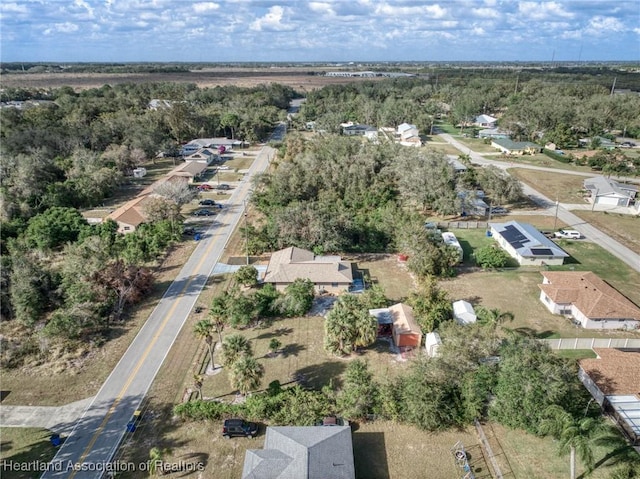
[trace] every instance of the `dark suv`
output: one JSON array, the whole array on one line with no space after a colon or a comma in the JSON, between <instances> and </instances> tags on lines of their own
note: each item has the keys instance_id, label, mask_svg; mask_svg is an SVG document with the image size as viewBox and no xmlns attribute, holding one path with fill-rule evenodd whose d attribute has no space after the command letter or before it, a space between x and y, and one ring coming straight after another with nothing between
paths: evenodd
<instances>
[{"instance_id":1,"label":"dark suv","mask_svg":"<svg viewBox=\"0 0 640 479\"><path fill-rule=\"evenodd\" d=\"M222 433L223 437L227 439L234 436L253 437L257 434L258 428L257 423L248 422L242 419L234 418L236 419L228 419L224 421L223 429Z\"/></svg>"}]
</instances>

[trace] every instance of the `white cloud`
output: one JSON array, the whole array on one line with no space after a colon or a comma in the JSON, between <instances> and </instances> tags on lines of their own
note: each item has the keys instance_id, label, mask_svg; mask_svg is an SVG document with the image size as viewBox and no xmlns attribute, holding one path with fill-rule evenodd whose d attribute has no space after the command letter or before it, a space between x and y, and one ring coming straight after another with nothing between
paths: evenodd
<instances>
[{"instance_id":1,"label":"white cloud","mask_svg":"<svg viewBox=\"0 0 640 479\"><path fill-rule=\"evenodd\" d=\"M0 12L5 13L27 13L28 11L26 5L20 5L14 2L10 3L0 3Z\"/></svg>"},{"instance_id":2,"label":"white cloud","mask_svg":"<svg viewBox=\"0 0 640 479\"><path fill-rule=\"evenodd\" d=\"M477 36L482 36L486 35L486 31L481 27L479 26L474 26L471 31L472 31L473 34Z\"/></svg>"},{"instance_id":3,"label":"white cloud","mask_svg":"<svg viewBox=\"0 0 640 479\"><path fill-rule=\"evenodd\" d=\"M220 8L220 5L216 3L212 2L203 2L201 3L195 3L193 6L194 11L197 13L204 13L217 10Z\"/></svg>"},{"instance_id":4,"label":"white cloud","mask_svg":"<svg viewBox=\"0 0 640 479\"><path fill-rule=\"evenodd\" d=\"M443 8L438 4L430 5L400 6L388 3L384 3L377 6L375 12L377 14L393 17L404 16L420 16L424 15L430 18L438 19L443 17L447 14L447 10Z\"/></svg>"},{"instance_id":5,"label":"white cloud","mask_svg":"<svg viewBox=\"0 0 640 479\"><path fill-rule=\"evenodd\" d=\"M595 16L589 22L585 30L587 33L600 36L601 35L605 35L611 33L621 32L625 30L624 24L618 19L613 17Z\"/></svg>"},{"instance_id":6,"label":"white cloud","mask_svg":"<svg viewBox=\"0 0 640 479\"><path fill-rule=\"evenodd\" d=\"M276 5L271 7L266 15L257 19L251 23L250 28L251 30L260 31L286 31L293 30L295 26L287 23L283 23L285 9L281 6Z\"/></svg>"},{"instance_id":7,"label":"white cloud","mask_svg":"<svg viewBox=\"0 0 640 479\"><path fill-rule=\"evenodd\" d=\"M538 20L551 19L559 17L568 18L573 18L575 14L566 10L563 5L557 2L540 2L524 1L519 3L518 8L519 14L525 17L523 20Z\"/></svg>"},{"instance_id":8,"label":"white cloud","mask_svg":"<svg viewBox=\"0 0 640 479\"><path fill-rule=\"evenodd\" d=\"M62 23L55 23L52 27L45 29L43 33L46 35L51 35L57 33L62 33L66 34L75 32L79 30L78 25L70 22L66 22Z\"/></svg>"},{"instance_id":9,"label":"white cloud","mask_svg":"<svg viewBox=\"0 0 640 479\"><path fill-rule=\"evenodd\" d=\"M335 12L331 4L324 2L310 2L309 5L310 10L319 13L334 16Z\"/></svg>"},{"instance_id":10,"label":"white cloud","mask_svg":"<svg viewBox=\"0 0 640 479\"><path fill-rule=\"evenodd\" d=\"M482 18L485 18L494 19L499 17L499 13L496 9L490 8L475 8L471 10L474 16Z\"/></svg>"},{"instance_id":11,"label":"white cloud","mask_svg":"<svg viewBox=\"0 0 640 479\"><path fill-rule=\"evenodd\" d=\"M84 0L74 0L73 4L74 4L75 7L85 10L88 18L90 19L94 18L94 9Z\"/></svg>"}]
</instances>

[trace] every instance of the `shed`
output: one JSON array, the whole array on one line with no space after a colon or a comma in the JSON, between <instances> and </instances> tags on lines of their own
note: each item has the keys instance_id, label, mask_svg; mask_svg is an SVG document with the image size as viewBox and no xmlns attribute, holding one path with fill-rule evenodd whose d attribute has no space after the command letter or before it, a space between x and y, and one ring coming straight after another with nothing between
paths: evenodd
<instances>
[{"instance_id":1,"label":"shed","mask_svg":"<svg viewBox=\"0 0 640 479\"><path fill-rule=\"evenodd\" d=\"M434 357L438 356L438 350L442 342L440 337L437 332L429 332L425 337L425 351L429 357Z\"/></svg>"},{"instance_id":2,"label":"shed","mask_svg":"<svg viewBox=\"0 0 640 479\"><path fill-rule=\"evenodd\" d=\"M399 347L420 347L422 339L422 331L414 319L413 310L409 305L402 303L398 303L388 308L393 319L393 329L392 333L395 345Z\"/></svg>"},{"instance_id":3,"label":"shed","mask_svg":"<svg viewBox=\"0 0 640 479\"><path fill-rule=\"evenodd\" d=\"M454 318L459 324L464 325L470 324L476 322L477 318L473 306L469 302L462 300L458 300L453 303L453 310Z\"/></svg>"}]
</instances>

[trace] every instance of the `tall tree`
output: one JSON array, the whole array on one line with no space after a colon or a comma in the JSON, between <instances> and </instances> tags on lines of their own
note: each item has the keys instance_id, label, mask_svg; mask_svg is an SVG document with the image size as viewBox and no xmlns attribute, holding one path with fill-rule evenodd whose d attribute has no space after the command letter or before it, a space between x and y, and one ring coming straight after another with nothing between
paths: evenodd
<instances>
[{"instance_id":1,"label":"tall tree","mask_svg":"<svg viewBox=\"0 0 640 479\"><path fill-rule=\"evenodd\" d=\"M347 294L341 296L327 315L325 319L325 336L324 340L325 348L329 353L344 355L352 353L359 347L366 347L375 341L377 329L376 319L369 315L368 311L361 303L356 295Z\"/></svg>"},{"instance_id":2,"label":"tall tree","mask_svg":"<svg viewBox=\"0 0 640 479\"><path fill-rule=\"evenodd\" d=\"M204 319L197 322L194 327L194 333L200 338L204 340L207 345L209 351L210 359L211 369L213 369L215 364L214 361L214 343L213 334L215 327L214 323L208 319Z\"/></svg>"},{"instance_id":3,"label":"tall tree","mask_svg":"<svg viewBox=\"0 0 640 479\"><path fill-rule=\"evenodd\" d=\"M261 380L264 375L264 367L256 359L251 356L246 355L241 357L231 365L230 378L232 387L238 389L241 394L245 395L251 391L256 389L260 386Z\"/></svg>"},{"instance_id":4,"label":"tall tree","mask_svg":"<svg viewBox=\"0 0 640 479\"><path fill-rule=\"evenodd\" d=\"M225 337L221 346L221 360L223 365L227 367L231 366L245 356L252 356L252 349L251 344L247 338L239 334L230 334Z\"/></svg>"}]
</instances>

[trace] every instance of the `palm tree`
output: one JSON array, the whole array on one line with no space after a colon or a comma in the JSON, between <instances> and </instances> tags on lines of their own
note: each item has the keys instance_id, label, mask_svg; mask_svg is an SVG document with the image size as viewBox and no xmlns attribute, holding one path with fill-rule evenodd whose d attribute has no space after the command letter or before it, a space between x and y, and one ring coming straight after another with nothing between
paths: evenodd
<instances>
[{"instance_id":1,"label":"palm tree","mask_svg":"<svg viewBox=\"0 0 640 479\"><path fill-rule=\"evenodd\" d=\"M251 356L241 356L232 366L230 373L231 386L238 389L241 394L245 395L249 392L258 388L264 373L264 368L256 359Z\"/></svg>"},{"instance_id":2,"label":"palm tree","mask_svg":"<svg viewBox=\"0 0 640 479\"><path fill-rule=\"evenodd\" d=\"M194 327L194 333L199 337L205 340L206 344L208 345L210 357L211 367L213 370L214 366L214 350L213 331L215 327L214 323L208 319L204 319L199 321L198 321Z\"/></svg>"},{"instance_id":3,"label":"palm tree","mask_svg":"<svg viewBox=\"0 0 640 479\"><path fill-rule=\"evenodd\" d=\"M150 476L159 475L163 474L163 466L164 458L169 452L169 450L165 448L153 447L149 452L149 465L148 470Z\"/></svg>"},{"instance_id":4,"label":"palm tree","mask_svg":"<svg viewBox=\"0 0 640 479\"><path fill-rule=\"evenodd\" d=\"M603 425L600 421L590 417L578 418L574 417L560 406L553 405L546 409L546 416L541 422L539 428L540 433L546 435L550 435L559 441L558 453L562 455L570 452L570 478L575 479L576 475L576 454L588 471L591 471L594 465L594 460L592 446L594 441L596 441L598 436L603 430Z\"/></svg>"},{"instance_id":5,"label":"palm tree","mask_svg":"<svg viewBox=\"0 0 640 479\"><path fill-rule=\"evenodd\" d=\"M219 343L222 343L222 332L229 320L228 309L229 296L226 290L222 295L214 297L212 301L209 313L209 317L213 323L218 334Z\"/></svg>"},{"instance_id":6,"label":"palm tree","mask_svg":"<svg viewBox=\"0 0 640 479\"><path fill-rule=\"evenodd\" d=\"M194 377L194 385L197 390L199 395L197 398L202 399L202 392L203 380L204 380L203 376L199 374L195 374Z\"/></svg>"},{"instance_id":7,"label":"palm tree","mask_svg":"<svg viewBox=\"0 0 640 479\"><path fill-rule=\"evenodd\" d=\"M377 337L377 320L366 311L365 310L361 310L356 313L356 316L354 326L355 330L354 347L355 350L360 347L366 347L374 343Z\"/></svg>"},{"instance_id":8,"label":"palm tree","mask_svg":"<svg viewBox=\"0 0 640 479\"><path fill-rule=\"evenodd\" d=\"M222 343L222 351L221 356L223 365L228 366L232 366L242 358L246 356L252 356L252 349L251 344L247 338L239 334L232 334L225 337Z\"/></svg>"},{"instance_id":9,"label":"palm tree","mask_svg":"<svg viewBox=\"0 0 640 479\"><path fill-rule=\"evenodd\" d=\"M496 327L506 321L513 321L514 317L514 314L508 311L504 312L497 308L489 309L481 307L477 307L476 310L476 314L481 323L487 324Z\"/></svg>"}]
</instances>

